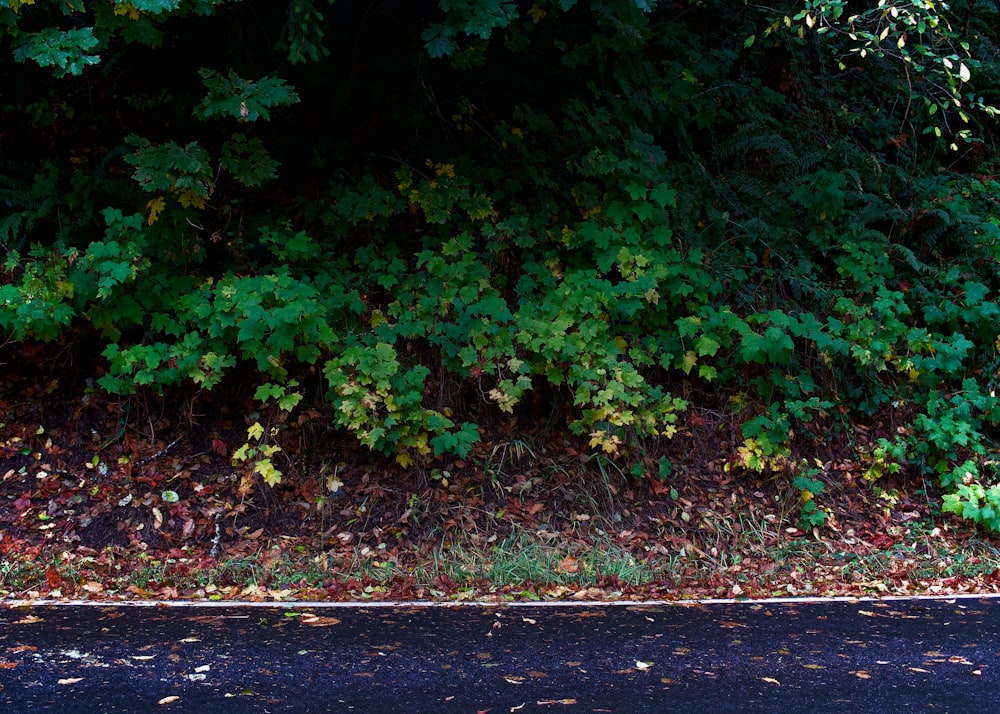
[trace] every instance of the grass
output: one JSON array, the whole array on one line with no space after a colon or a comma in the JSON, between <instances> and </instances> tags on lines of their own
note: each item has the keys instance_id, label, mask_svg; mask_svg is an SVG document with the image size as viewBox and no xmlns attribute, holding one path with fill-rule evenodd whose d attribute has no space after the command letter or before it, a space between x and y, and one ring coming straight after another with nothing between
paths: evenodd
<instances>
[{"instance_id":1,"label":"grass","mask_svg":"<svg viewBox=\"0 0 1000 714\"><path fill-rule=\"evenodd\" d=\"M602 517L595 501L613 501L616 493L599 488L595 498L578 497L572 506L595 514L579 522L567 522L559 533L544 527L533 528L495 516L487 507L481 527L438 528L433 546L424 538L403 549L334 540L321 550L291 539L262 542L258 551L199 561L192 550L165 557L110 547L92 556L61 552L49 558L8 554L0 562L0 595L7 597L69 596L233 598L246 597L308 598L312 597L395 598L404 582L410 597L457 598L488 596L507 598L552 598L592 592L594 597L617 597L624 592L682 596L781 595L809 593L844 593L937 591L931 586L953 579L990 578L1000 570L1000 547L988 538L956 527L955 522L935 514L884 529L891 540L881 548L848 533L826 532L821 540L808 535L788 536L780 515L760 506L702 508L686 530L675 530L668 520L652 520L645 538L633 541L623 535L613 517Z\"/></svg>"},{"instance_id":2,"label":"grass","mask_svg":"<svg viewBox=\"0 0 1000 714\"><path fill-rule=\"evenodd\" d=\"M509 535L485 548L469 540L436 549L434 556L434 571L446 575L459 583L469 583L481 578L498 588L544 585L584 587L593 586L610 577L625 585L640 585L661 580L673 570L674 560L656 555L646 559L611 542L610 537L597 535L589 547L567 545L556 539L516 527Z\"/></svg>"}]
</instances>

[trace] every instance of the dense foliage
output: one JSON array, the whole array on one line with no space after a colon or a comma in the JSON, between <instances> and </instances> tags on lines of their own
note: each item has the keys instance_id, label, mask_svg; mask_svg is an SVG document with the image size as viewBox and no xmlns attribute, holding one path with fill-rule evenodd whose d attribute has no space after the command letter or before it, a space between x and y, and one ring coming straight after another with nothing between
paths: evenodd
<instances>
[{"instance_id":1,"label":"dense foliage","mask_svg":"<svg viewBox=\"0 0 1000 714\"><path fill-rule=\"evenodd\" d=\"M796 427L822 413L857 417L890 410L898 427L865 456L870 480L901 470L934 475L947 488L946 508L1000 531L1000 492L993 459L1000 355L995 109L1000 99L999 13L994 2L778 2L774 7L695 0L438 0L293 0L286 2L207 0L9 0L0 13L7 62L0 134L1 329L9 341L99 342L107 369L96 382L113 393L194 385L209 391L233 374L256 374L257 416L236 456L275 484L282 416L315 414L323 403L338 427L405 464L436 455L468 453L485 424L525 414L558 420L595 450L627 462L650 440L670 437L691 401L712 393L743 425L735 466L753 471L790 469L803 495L803 521L820 525L818 465L790 461Z\"/></svg>"}]
</instances>

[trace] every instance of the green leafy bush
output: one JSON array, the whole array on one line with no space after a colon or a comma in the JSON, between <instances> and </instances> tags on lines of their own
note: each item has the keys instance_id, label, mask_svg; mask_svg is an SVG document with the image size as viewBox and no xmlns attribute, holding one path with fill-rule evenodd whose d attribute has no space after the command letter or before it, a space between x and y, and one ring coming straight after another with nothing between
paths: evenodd
<instances>
[{"instance_id":1,"label":"green leafy bush","mask_svg":"<svg viewBox=\"0 0 1000 714\"><path fill-rule=\"evenodd\" d=\"M115 393L192 384L211 390L233 373L253 374L255 401L286 415L315 405L359 443L408 464L449 454L467 455L490 423L547 413L591 450L626 458L637 441L672 437L690 401L708 393L731 406L741 435L730 465L760 474L797 464L795 433L830 412L861 418L900 409L898 429L864 454L870 480L910 472L935 474L947 492L946 509L996 529L992 463L997 423L999 230L996 193L997 9L987 4L879 3L877 7L799 0L764 8L748 4L549 0L528 6L500 0L399 4L137 0L91 7L39 0L0 9L4 46L16 60L0 126L12 156L0 165L1 329L10 340L69 340L78 333L98 336L107 366L99 384ZM250 433L238 458L276 484L280 434L262 426ZM807 471L796 478L803 527L822 525L821 482Z\"/></svg>"}]
</instances>

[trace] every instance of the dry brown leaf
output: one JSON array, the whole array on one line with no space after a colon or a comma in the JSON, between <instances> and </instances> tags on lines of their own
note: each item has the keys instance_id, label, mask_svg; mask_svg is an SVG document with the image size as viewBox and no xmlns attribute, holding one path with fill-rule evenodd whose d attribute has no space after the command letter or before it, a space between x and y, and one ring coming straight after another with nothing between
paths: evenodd
<instances>
[{"instance_id":1,"label":"dry brown leaf","mask_svg":"<svg viewBox=\"0 0 1000 714\"><path fill-rule=\"evenodd\" d=\"M333 626L341 623L341 620L337 618L325 616L319 616L312 614L307 614L299 618L299 621L310 626L318 627Z\"/></svg>"},{"instance_id":2,"label":"dry brown leaf","mask_svg":"<svg viewBox=\"0 0 1000 714\"><path fill-rule=\"evenodd\" d=\"M578 572L579 568L578 559L572 556L567 556L559 562L556 568L557 572L572 573Z\"/></svg>"},{"instance_id":3,"label":"dry brown leaf","mask_svg":"<svg viewBox=\"0 0 1000 714\"><path fill-rule=\"evenodd\" d=\"M54 565L49 565L46 569L45 573L46 581L51 589L57 589L61 587L62 583L62 578L57 569Z\"/></svg>"}]
</instances>

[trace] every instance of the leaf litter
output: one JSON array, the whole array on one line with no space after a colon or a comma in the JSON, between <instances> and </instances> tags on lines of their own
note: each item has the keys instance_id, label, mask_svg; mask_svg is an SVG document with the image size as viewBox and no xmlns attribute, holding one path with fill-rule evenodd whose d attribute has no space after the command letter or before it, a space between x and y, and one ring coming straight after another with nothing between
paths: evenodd
<instances>
[{"instance_id":1,"label":"leaf litter","mask_svg":"<svg viewBox=\"0 0 1000 714\"><path fill-rule=\"evenodd\" d=\"M242 414L217 402L201 403L196 393L178 410L150 394L124 401L60 380L57 356L33 354L8 360L11 373L0 390L0 497L10 505L0 513L0 596L13 599L196 600L593 600L769 596L957 594L1000 591L1000 539L938 513L932 484L915 491L898 473L865 487L865 445L891 434L891 418L879 419L833 439L832 419L817 418L796 438L801 449L822 462L828 523L808 533L794 527L800 497L788 473L742 473L732 465L738 435L721 411L698 410L674 439L643 445L617 459L585 453L586 443L560 431L520 428L513 422L492 427L468 457L406 467L358 449L328 430L320 412L311 409L283 426L285 480L273 489L228 458L246 436ZM664 458L676 466L665 483L657 473Z\"/></svg>"}]
</instances>

